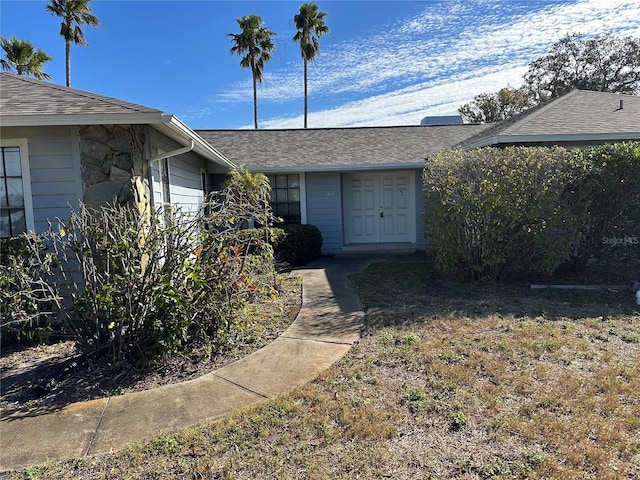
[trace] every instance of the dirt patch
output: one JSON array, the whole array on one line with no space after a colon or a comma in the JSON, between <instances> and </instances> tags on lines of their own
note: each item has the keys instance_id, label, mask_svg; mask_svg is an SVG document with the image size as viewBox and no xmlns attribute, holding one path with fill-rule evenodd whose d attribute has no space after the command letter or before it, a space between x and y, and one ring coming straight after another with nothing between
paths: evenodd
<instances>
[{"instance_id":1,"label":"dirt patch","mask_svg":"<svg viewBox=\"0 0 640 480\"><path fill-rule=\"evenodd\" d=\"M0 359L0 379L2 390L0 401L0 416L6 416L16 412L44 413L57 410L71 403L155 388L196 378L237 360L269 343L279 336L294 320L301 306L301 283L299 279L288 279L277 299L249 307L251 321L247 323L242 335L236 337L234 345L228 345L221 351L213 352L205 345L195 346L188 354L169 356L160 359L144 368L116 367L104 359L89 359L78 353L72 341L64 341L48 345L40 345L3 353Z\"/></svg>"}]
</instances>

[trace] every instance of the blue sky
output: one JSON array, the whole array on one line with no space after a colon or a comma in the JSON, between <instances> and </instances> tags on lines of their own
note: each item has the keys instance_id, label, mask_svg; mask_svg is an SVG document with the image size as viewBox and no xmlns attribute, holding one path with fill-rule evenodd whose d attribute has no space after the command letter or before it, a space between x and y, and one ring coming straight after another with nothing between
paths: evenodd
<instances>
[{"instance_id":1,"label":"blue sky","mask_svg":"<svg viewBox=\"0 0 640 480\"><path fill-rule=\"evenodd\" d=\"M506 85L519 86L528 63L549 51L550 45L568 33L633 35L640 38L640 1L634 0L499 0L360 1L317 1L331 30L321 41L321 53L309 71L309 127L405 125L417 124L426 115L451 115L478 93L497 90ZM240 57L230 55L231 39L226 34L240 31L235 19L245 15L261 15L266 26L276 33L276 52L265 68L265 79L258 92L259 128L301 128L303 105L302 62L297 44L291 41L295 31L292 20L302 1L163 1L95 0L90 4L103 25L98 28L83 28L90 47L71 46L72 87L95 92L152 107L176 115L193 129L250 128L254 125L250 70L240 70ZM45 69L58 84L64 84L64 42L58 34L60 20L45 11L46 0L0 0L0 34L28 40L54 58Z\"/></svg>"}]
</instances>

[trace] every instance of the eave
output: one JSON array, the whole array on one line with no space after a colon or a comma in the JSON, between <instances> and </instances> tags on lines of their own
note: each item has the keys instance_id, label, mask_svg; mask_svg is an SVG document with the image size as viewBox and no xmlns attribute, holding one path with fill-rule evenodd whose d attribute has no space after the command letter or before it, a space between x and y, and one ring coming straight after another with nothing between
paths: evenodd
<instances>
[{"instance_id":1,"label":"eave","mask_svg":"<svg viewBox=\"0 0 640 480\"><path fill-rule=\"evenodd\" d=\"M205 158L209 160L222 165L232 170L236 170L237 166L214 148L199 135L188 127L176 117L172 115L163 114L161 124L152 124L153 127L165 134L184 146L184 139L193 139L195 144L194 151Z\"/></svg>"}]
</instances>

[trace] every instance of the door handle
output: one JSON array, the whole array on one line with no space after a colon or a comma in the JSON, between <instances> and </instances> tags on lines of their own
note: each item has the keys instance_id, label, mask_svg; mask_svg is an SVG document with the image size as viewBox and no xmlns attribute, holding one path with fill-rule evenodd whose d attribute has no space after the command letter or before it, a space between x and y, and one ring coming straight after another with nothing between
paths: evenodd
<instances>
[{"instance_id":1,"label":"door handle","mask_svg":"<svg viewBox=\"0 0 640 480\"><path fill-rule=\"evenodd\" d=\"M382 210L380 210L380 218L384 218L384 211Z\"/></svg>"}]
</instances>

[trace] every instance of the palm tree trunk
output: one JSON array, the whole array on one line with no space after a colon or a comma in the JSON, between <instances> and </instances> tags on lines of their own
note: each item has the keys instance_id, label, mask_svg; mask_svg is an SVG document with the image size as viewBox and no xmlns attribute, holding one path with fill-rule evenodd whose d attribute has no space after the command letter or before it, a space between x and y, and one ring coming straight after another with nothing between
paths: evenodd
<instances>
[{"instance_id":1,"label":"palm tree trunk","mask_svg":"<svg viewBox=\"0 0 640 480\"><path fill-rule=\"evenodd\" d=\"M304 127L306 130L307 126L308 104L308 94L307 71L307 59L303 57L304 79Z\"/></svg>"},{"instance_id":2,"label":"palm tree trunk","mask_svg":"<svg viewBox=\"0 0 640 480\"><path fill-rule=\"evenodd\" d=\"M254 123L255 129L258 129L257 105L257 84L256 79L254 74L253 79L253 90L254 110Z\"/></svg>"},{"instance_id":3,"label":"palm tree trunk","mask_svg":"<svg viewBox=\"0 0 640 480\"><path fill-rule=\"evenodd\" d=\"M66 66L66 86L70 88L70 41L66 40L65 44Z\"/></svg>"}]
</instances>

